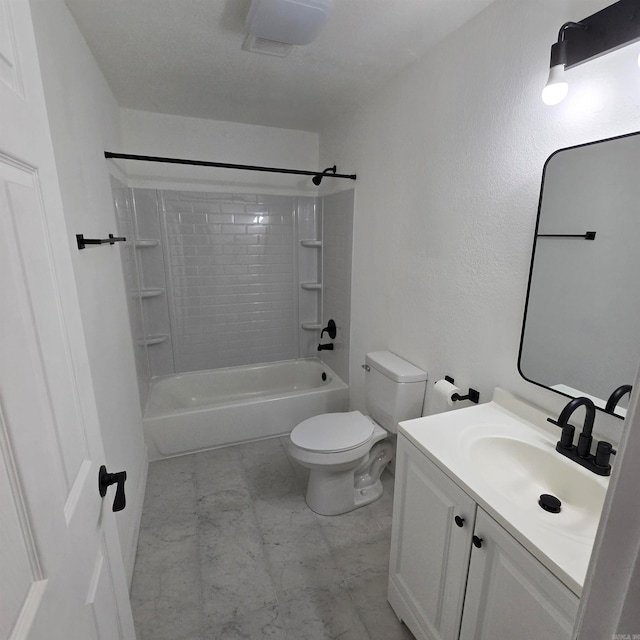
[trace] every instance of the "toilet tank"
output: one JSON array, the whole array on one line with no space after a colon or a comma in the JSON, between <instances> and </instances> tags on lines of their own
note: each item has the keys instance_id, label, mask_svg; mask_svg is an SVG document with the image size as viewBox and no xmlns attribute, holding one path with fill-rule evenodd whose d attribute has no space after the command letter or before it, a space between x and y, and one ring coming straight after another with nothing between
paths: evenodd
<instances>
[{"instance_id":1,"label":"toilet tank","mask_svg":"<svg viewBox=\"0 0 640 640\"><path fill-rule=\"evenodd\" d=\"M366 401L366 408L369 416L384 428L391 433L396 433L399 421L420 417L426 388L427 373L393 353L389 351L379 351L366 354L366 362L367 368L365 385Z\"/></svg>"}]
</instances>

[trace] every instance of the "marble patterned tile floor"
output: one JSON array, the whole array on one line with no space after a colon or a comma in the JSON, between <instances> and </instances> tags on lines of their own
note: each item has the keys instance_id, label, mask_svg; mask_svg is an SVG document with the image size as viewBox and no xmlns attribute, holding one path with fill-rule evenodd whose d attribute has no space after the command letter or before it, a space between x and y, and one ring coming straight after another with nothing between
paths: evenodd
<instances>
[{"instance_id":1,"label":"marble patterned tile floor","mask_svg":"<svg viewBox=\"0 0 640 640\"><path fill-rule=\"evenodd\" d=\"M393 490L393 477L385 471L383 475L384 494L378 501L349 513L328 518L311 512L304 500L307 472L287 457L286 438L277 438L150 463L131 597L138 640L412 640L413 636L397 619L386 599Z\"/></svg>"}]
</instances>

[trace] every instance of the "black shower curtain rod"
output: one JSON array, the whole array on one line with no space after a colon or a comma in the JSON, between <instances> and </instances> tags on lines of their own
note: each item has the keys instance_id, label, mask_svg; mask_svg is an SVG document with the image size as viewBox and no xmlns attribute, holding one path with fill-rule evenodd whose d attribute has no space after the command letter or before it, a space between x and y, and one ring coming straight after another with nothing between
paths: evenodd
<instances>
[{"instance_id":1,"label":"black shower curtain rod","mask_svg":"<svg viewBox=\"0 0 640 640\"><path fill-rule=\"evenodd\" d=\"M148 156L110 152L105 150L105 158L109 158L140 161L212 167L231 169L289 174L304 175L313 176L318 178L327 177L356 180L356 174L342 174L336 173L336 166L332 167L321 172L271 167L215 162L166 157Z\"/></svg>"}]
</instances>

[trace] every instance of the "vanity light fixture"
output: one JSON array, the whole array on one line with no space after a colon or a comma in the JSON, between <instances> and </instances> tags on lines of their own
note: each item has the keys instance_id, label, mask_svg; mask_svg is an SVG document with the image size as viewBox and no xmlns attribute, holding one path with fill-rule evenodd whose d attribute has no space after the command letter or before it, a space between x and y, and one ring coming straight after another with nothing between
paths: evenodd
<instances>
[{"instance_id":1,"label":"vanity light fixture","mask_svg":"<svg viewBox=\"0 0 640 640\"><path fill-rule=\"evenodd\" d=\"M622 47L640 40L640 8L638 0L619 0L619 1L592 15L577 22L566 22L560 29L557 42L552 44L549 79L542 92L543 102L548 105L555 105L562 101L568 93L568 84L564 77L564 72L568 69ZM637 63L640 65L640 56Z\"/></svg>"}]
</instances>

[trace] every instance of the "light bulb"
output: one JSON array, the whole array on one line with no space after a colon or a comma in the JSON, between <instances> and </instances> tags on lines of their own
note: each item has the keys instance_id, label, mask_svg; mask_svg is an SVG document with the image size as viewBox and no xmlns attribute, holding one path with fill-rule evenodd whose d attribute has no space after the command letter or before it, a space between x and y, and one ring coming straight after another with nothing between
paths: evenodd
<instances>
[{"instance_id":1,"label":"light bulb","mask_svg":"<svg viewBox=\"0 0 640 640\"><path fill-rule=\"evenodd\" d=\"M558 104L565 98L568 92L568 84L564 79L564 64L559 64L550 68L549 78L542 92L542 99L544 103L550 106Z\"/></svg>"}]
</instances>

